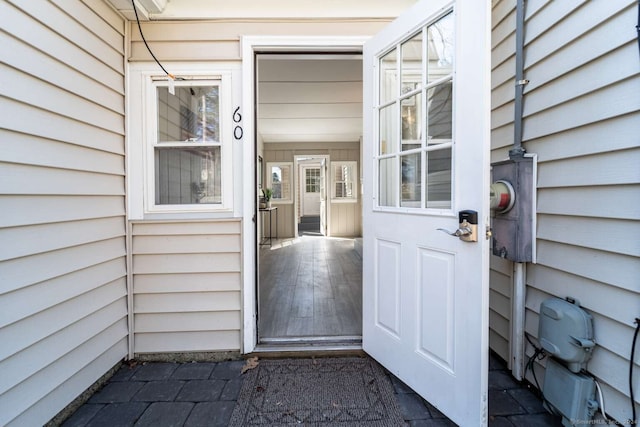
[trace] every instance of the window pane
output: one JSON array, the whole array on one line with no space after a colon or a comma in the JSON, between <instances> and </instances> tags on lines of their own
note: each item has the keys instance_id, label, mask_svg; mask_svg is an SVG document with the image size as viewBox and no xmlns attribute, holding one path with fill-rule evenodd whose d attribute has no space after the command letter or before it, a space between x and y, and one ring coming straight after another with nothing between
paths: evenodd
<instances>
[{"instance_id":1,"label":"window pane","mask_svg":"<svg viewBox=\"0 0 640 427\"><path fill-rule=\"evenodd\" d=\"M421 87L422 77L422 60L423 56L422 35L422 31L408 41L402 44L402 61L401 65L402 85L403 94L408 89L412 90Z\"/></svg>"},{"instance_id":2,"label":"window pane","mask_svg":"<svg viewBox=\"0 0 640 427\"><path fill-rule=\"evenodd\" d=\"M397 94L397 49L394 49L380 59L380 97L379 104L384 104L396 98Z\"/></svg>"},{"instance_id":3,"label":"window pane","mask_svg":"<svg viewBox=\"0 0 640 427\"><path fill-rule=\"evenodd\" d=\"M291 167L288 165L271 166L271 179L272 199L277 200L289 200L291 197Z\"/></svg>"},{"instance_id":4,"label":"window pane","mask_svg":"<svg viewBox=\"0 0 640 427\"><path fill-rule=\"evenodd\" d=\"M178 205L185 204L221 204L221 178L220 147L201 147L175 148L155 148L155 201L156 205L174 204Z\"/></svg>"},{"instance_id":5,"label":"window pane","mask_svg":"<svg viewBox=\"0 0 640 427\"><path fill-rule=\"evenodd\" d=\"M392 153L397 151L397 118L393 112L397 111L395 103L380 110L379 123L380 130L379 135L380 140L379 143L379 154L385 154Z\"/></svg>"},{"instance_id":6,"label":"window pane","mask_svg":"<svg viewBox=\"0 0 640 427\"><path fill-rule=\"evenodd\" d=\"M340 163L334 165L334 183L335 189L334 198L355 198L356 196L354 192L355 176L355 166L353 161L348 163Z\"/></svg>"},{"instance_id":7,"label":"window pane","mask_svg":"<svg viewBox=\"0 0 640 427\"><path fill-rule=\"evenodd\" d=\"M177 86L174 95L169 94L167 87L157 87L158 105L158 142L199 141L220 142L219 111L219 86L198 86L184 87Z\"/></svg>"},{"instance_id":8,"label":"window pane","mask_svg":"<svg viewBox=\"0 0 640 427\"><path fill-rule=\"evenodd\" d=\"M428 106L428 134L429 140L441 140L439 141L429 141L432 143L438 143L442 140L452 140L452 98L453 94L452 89L452 82L449 81L429 89L427 102Z\"/></svg>"},{"instance_id":9,"label":"window pane","mask_svg":"<svg viewBox=\"0 0 640 427\"><path fill-rule=\"evenodd\" d=\"M388 158L379 160L379 200L378 202L379 206L395 206L396 195L398 190L397 182L396 178L397 174L396 169L396 158Z\"/></svg>"},{"instance_id":10,"label":"window pane","mask_svg":"<svg viewBox=\"0 0 640 427\"><path fill-rule=\"evenodd\" d=\"M454 45L454 23L453 14L448 14L433 24L429 26L427 32L428 36L427 51L428 62L427 66L428 72L428 84L452 73L453 69Z\"/></svg>"},{"instance_id":11,"label":"window pane","mask_svg":"<svg viewBox=\"0 0 640 427\"><path fill-rule=\"evenodd\" d=\"M313 169L305 169L305 184L307 193L320 193L320 169L315 168Z\"/></svg>"},{"instance_id":12,"label":"window pane","mask_svg":"<svg viewBox=\"0 0 640 427\"><path fill-rule=\"evenodd\" d=\"M440 208L451 208L451 177L452 163L451 148L427 152L428 161L427 178L427 207Z\"/></svg>"},{"instance_id":13,"label":"window pane","mask_svg":"<svg viewBox=\"0 0 640 427\"><path fill-rule=\"evenodd\" d=\"M417 93L417 94L401 101L402 115L402 150L407 150L421 147L421 138L424 116L420 113L422 104L422 93Z\"/></svg>"},{"instance_id":14,"label":"window pane","mask_svg":"<svg viewBox=\"0 0 640 427\"><path fill-rule=\"evenodd\" d=\"M402 170L401 173L402 180L401 185L402 189L401 196L401 206L406 207L421 207L422 194L421 187L422 176L421 167L421 152L408 155L401 157Z\"/></svg>"}]
</instances>

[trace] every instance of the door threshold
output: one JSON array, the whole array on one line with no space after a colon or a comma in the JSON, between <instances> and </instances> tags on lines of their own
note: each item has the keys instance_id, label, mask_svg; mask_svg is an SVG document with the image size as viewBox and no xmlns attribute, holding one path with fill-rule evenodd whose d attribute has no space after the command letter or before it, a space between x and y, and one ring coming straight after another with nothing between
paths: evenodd
<instances>
[{"instance_id":1,"label":"door threshold","mask_svg":"<svg viewBox=\"0 0 640 427\"><path fill-rule=\"evenodd\" d=\"M332 356L363 355L362 344L362 336L356 336L314 337L302 337L262 338L254 350L253 354L262 357L307 357Z\"/></svg>"}]
</instances>

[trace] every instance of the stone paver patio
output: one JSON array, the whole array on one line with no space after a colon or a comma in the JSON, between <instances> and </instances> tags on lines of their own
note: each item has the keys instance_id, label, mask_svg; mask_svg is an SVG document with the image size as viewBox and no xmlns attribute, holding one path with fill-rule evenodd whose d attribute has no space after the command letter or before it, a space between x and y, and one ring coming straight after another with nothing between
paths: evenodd
<instances>
[{"instance_id":1,"label":"stone paver patio","mask_svg":"<svg viewBox=\"0 0 640 427\"><path fill-rule=\"evenodd\" d=\"M213 363L204 362L192 363L148 363L122 366L112 378L68 419L63 423L63 427L85 427L150 426L221 427L227 425L236 404L243 380L240 373L245 361L226 361ZM559 417L552 416L545 411L539 398L524 384L520 384L513 379L502 361L492 355L490 361L489 384L489 425L497 427L544 427L561 425ZM406 426L456 426L452 422L397 378L390 375Z\"/></svg>"}]
</instances>

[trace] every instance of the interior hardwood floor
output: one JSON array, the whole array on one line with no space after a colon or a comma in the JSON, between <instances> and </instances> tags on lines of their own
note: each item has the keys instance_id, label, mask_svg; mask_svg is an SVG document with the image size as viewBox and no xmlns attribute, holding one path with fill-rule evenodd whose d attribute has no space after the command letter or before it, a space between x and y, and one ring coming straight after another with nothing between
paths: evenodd
<instances>
[{"instance_id":1,"label":"interior hardwood floor","mask_svg":"<svg viewBox=\"0 0 640 427\"><path fill-rule=\"evenodd\" d=\"M297 239L273 241L273 246L261 247L259 265L259 322L258 329L260 340L332 337L360 337L362 333L362 261L360 255L354 250L354 239L303 236Z\"/></svg>"}]
</instances>

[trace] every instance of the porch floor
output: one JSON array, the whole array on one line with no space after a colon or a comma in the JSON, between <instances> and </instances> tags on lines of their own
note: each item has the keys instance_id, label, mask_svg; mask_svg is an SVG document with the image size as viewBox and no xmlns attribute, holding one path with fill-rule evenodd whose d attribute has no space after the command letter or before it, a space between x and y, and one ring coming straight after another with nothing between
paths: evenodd
<instances>
[{"instance_id":1,"label":"porch floor","mask_svg":"<svg viewBox=\"0 0 640 427\"><path fill-rule=\"evenodd\" d=\"M226 426L237 403L243 380L241 369L245 362L241 360L212 363L147 363L133 366L123 365L116 374L62 425L66 427L162 426ZM560 419L545 412L539 399L526 384L517 382L512 378L503 361L491 354L489 377L489 426L502 427L528 427L561 426ZM452 422L397 378L389 374L406 426L456 426Z\"/></svg>"}]
</instances>

